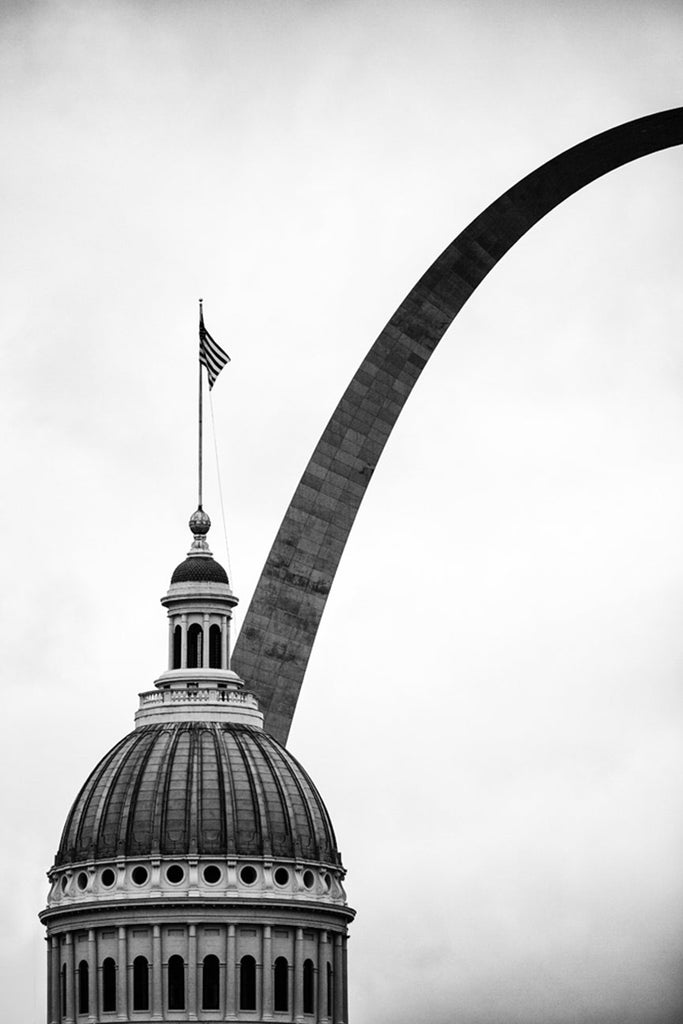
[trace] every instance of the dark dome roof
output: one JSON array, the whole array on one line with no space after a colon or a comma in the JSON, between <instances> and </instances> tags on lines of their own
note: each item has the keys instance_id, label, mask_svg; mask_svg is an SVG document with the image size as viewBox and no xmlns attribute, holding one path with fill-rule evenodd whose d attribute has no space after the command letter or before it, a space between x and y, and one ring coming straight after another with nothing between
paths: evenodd
<instances>
[{"instance_id":1,"label":"dark dome roof","mask_svg":"<svg viewBox=\"0 0 683 1024\"><path fill-rule=\"evenodd\" d=\"M201 722L177 722L140 727L121 740L102 760L88 778L69 813L55 861L56 866L87 860L126 857L201 855L298 858L331 864L340 863L333 829L322 799L304 769L275 739L258 729L231 723Z\"/></svg>"},{"instance_id":2,"label":"dark dome roof","mask_svg":"<svg viewBox=\"0 0 683 1024\"><path fill-rule=\"evenodd\" d=\"M212 558L204 556L191 556L177 566L171 577L171 584L183 582L197 582L204 581L228 584L228 577L224 568Z\"/></svg>"}]
</instances>

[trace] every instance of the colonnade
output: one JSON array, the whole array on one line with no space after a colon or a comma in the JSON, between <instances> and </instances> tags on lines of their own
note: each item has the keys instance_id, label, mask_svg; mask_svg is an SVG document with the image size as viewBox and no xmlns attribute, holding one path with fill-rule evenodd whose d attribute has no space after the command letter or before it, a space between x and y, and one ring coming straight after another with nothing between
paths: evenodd
<instances>
[{"instance_id":1,"label":"colonnade","mask_svg":"<svg viewBox=\"0 0 683 1024\"><path fill-rule=\"evenodd\" d=\"M346 1024L348 1019L347 998L347 962L346 935L332 931L314 930L315 940L306 940L302 926L294 929L293 956L286 958L288 974L287 1009L275 1007L274 960L281 959L281 942L276 949L272 925L262 925L256 946L246 946L240 939L240 926L226 924L220 943L199 941L196 924L186 925L184 968L184 1008L172 1011L173 1020L275 1020L319 1024ZM48 939L48 1024L94 1024L101 1021L119 1022L152 1020L165 1021L169 1012L168 962L175 949L163 949L162 925L154 924L150 928L146 1007L134 1006L134 962L139 952L139 942L132 948L130 926L117 926L114 937L102 938L102 930L110 936L114 929L89 929L86 934L82 929L50 935ZM219 1008L205 1009L202 1004L202 973L205 955L215 955L219 962ZM240 971L242 956L256 953L255 1007L241 1010ZM115 1006L105 1012L103 1000L103 961L110 957L116 962ZM304 1005L304 964L307 959L313 963L313 983L308 1006ZM81 1003L79 989L79 966L87 963L87 1010Z\"/></svg>"},{"instance_id":2,"label":"colonnade","mask_svg":"<svg viewBox=\"0 0 683 1024\"><path fill-rule=\"evenodd\" d=\"M230 669L230 616L223 614L219 615L206 613L202 614L189 614L183 613L169 615L169 648L168 663L169 669L184 669L188 667L210 667L210 627L214 625L220 629L220 664L212 667ZM188 631L191 625L199 625L202 631L201 646L201 665L188 666ZM175 634L176 627L180 632L180 650L176 647Z\"/></svg>"}]
</instances>

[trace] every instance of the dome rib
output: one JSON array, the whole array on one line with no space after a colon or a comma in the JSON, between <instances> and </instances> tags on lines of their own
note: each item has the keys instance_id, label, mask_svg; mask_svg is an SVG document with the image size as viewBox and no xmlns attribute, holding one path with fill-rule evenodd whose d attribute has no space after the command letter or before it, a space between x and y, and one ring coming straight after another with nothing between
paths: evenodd
<instances>
[{"instance_id":1,"label":"dome rib","mask_svg":"<svg viewBox=\"0 0 683 1024\"><path fill-rule=\"evenodd\" d=\"M98 764L93 772L80 791L75 801L64 829L65 836L81 800L82 806L74 840L74 845L79 845L91 806L94 802L101 769L105 771L109 765L105 765L108 754ZM124 750L125 738L111 751L114 756L122 749L122 756L118 766L114 770L114 774L118 771L120 766L130 754ZM101 812L103 801L101 797L99 804L95 812L95 824L97 825L98 812ZM98 834L98 828L93 828L93 836Z\"/></svg>"},{"instance_id":2,"label":"dome rib","mask_svg":"<svg viewBox=\"0 0 683 1024\"><path fill-rule=\"evenodd\" d=\"M237 811L235 803L235 793L233 776L229 757L224 745L219 743L217 733L213 731L213 738L218 757L217 761L223 784L223 790L225 813L223 818L226 834L226 849L229 856L234 856L236 852L236 838L238 834L238 828ZM228 805L229 807L229 819L228 816Z\"/></svg>"},{"instance_id":3,"label":"dome rib","mask_svg":"<svg viewBox=\"0 0 683 1024\"><path fill-rule=\"evenodd\" d=\"M167 792L168 785L167 781L168 767L172 759L168 755L169 750L172 750L177 740L176 736L170 733L168 729L163 729L160 734L160 740L157 745L163 744L163 748L160 752L159 766L156 777L157 781L154 791L151 816L151 855L157 857L161 855L161 838L164 834L166 806L165 796Z\"/></svg>"},{"instance_id":4,"label":"dome rib","mask_svg":"<svg viewBox=\"0 0 683 1024\"><path fill-rule=\"evenodd\" d=\"M142 726L119 742L98 764L79 793L67 818L55 862L56 866L98 859L210 855L230 857L301 858L336 864L339 858L330 821L319 794L297 761L270 736L248 726L232 723L183 722Z\"/></svg>"},{"instance_id":5,"label":"dome rib","mask_svg":"<svg viewBox=\"0 0 683 1024\"><path fill-rule=\"evenodd\" d=\"M253 804L258 844L266 856L272 856L270 824L261 784L258 767L254 762L246 738L235 736L235 741L239 749L246 768Z\"/></svg>"},{"instance_id":6,"label":"dome rib","mask_svg":"<svg viewBox=\"0 0 683 1024\"><path fill-rule=\"evenodd\" d=\"M135 818L135 813L143 776L155 744L151 741L146 743L140 742L137 747L142 749L139 762L134 766L135 774L132 784L129 788L121 805L119 836L119 843L121 843L121 837L125 835L125 850L131 850L134 845L134 837L133 826Z\"/></svg>"},{"instance_id":7,"label":"dome rib","mask_svg":"<svg viewBox=\"0 0 683 1024\"><path fill-rule=\"evenodd\" d=\"M301 843L298 833L292 833L291 825L295 818L294 810L278 771L275 770L274 760L270 755L265 744L260 743L260 737L254 736L254 742L268 764L278 792L283 812L284 835L282 840L291 842L293 855L297 858L301 856Z\"/></svg>"}]
</instances>

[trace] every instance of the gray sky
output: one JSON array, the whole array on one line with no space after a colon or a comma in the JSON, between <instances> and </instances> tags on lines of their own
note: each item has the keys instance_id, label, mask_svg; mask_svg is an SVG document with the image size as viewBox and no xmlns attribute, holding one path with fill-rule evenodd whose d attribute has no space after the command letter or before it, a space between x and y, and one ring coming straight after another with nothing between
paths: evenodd
<instances>
[{"instance_id":1,"label":"gray sky","mask_svg":"<svg viewBox=\"0 0 683 1024\"><path fill-rule=\"evenodd\" d=\"M186 521L195 504L196 299L203 294L208 328L234 358L213 391L235 587L245 607L287 502L339 394L385 321L429 263L484 206L534 167L599 130L681 102L683 13L677 3L311 2L28 3L4 3L0 20L3 374L0 383L4 564L0 634L4 664L2 736L3 914L0 955L4 1015L35 1024L44 1019L44 943L36 914L45 903L46 877L70 803L93 765L131 726L137 699L165 666L167 626L158 601L189 544ZM661 1024L680 1020L683 943L683 658L682 281L683 153L674 150L619 170L564 204L517 245L469 302L428 366L390 440L349 542L309 668L289 745L319 785L333 816L358 917L351 932L350 977L352 1024L446 1024ZM205 503L214 520L213 551L225 561L214 467Z\"/></svg>"}]
</instances>

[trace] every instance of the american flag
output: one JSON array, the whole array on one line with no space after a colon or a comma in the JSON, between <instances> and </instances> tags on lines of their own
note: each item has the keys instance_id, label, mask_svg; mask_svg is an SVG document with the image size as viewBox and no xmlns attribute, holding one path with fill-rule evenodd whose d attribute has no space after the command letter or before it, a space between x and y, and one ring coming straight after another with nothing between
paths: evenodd
<instances>
[{"instance_id":1,"label":"american flag","mask_svg":"<svg viewBox=\"0 0 683 1024\"><path fill-rule=\"evenodd\" d=\"M206 367L209 387L211 389L224 366L231 360L228 354L219 346L206 329L203 320L203 312L200 307L199 340L199 355L200 363Z\"/></svg>"}]
</instances>

